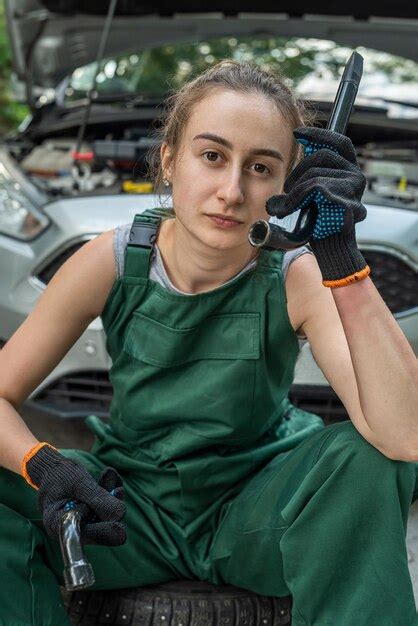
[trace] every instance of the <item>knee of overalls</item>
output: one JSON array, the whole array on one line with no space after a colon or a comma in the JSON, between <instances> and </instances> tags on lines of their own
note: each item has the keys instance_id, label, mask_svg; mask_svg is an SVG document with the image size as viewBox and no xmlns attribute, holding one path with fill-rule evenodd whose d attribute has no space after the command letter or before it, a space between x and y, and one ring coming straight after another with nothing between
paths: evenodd
<instances>
[{"instance_id":1,"label":"knee of overalls","mask_svg":"<svg viewBox=\"0 0 418 626\"><path fill-rule=\"evenodd\" d=\"M37 505L37 491L27 484L22 476L5 468L0 468L0 504L5 506L31 520L41 520L41 514Z\"/></svg>"},{"instance_id":2,"label":"knee of overalls","mask_svg":"<svg viewBox=\"0 0 418 626\"><path fill-rule=\"evenodd\" d=\"M409 493L411 502L417 478L417 463L390 459L371 444L359 433L351 421L346 421L327 427L328 432L318 452L316 462L319 467L324 466L329 474L330 470L342 473L346 480L352 483L353 493L368 492L379 493L382 497L394 488L407 498Z\"/></svg>"}]
</instances>

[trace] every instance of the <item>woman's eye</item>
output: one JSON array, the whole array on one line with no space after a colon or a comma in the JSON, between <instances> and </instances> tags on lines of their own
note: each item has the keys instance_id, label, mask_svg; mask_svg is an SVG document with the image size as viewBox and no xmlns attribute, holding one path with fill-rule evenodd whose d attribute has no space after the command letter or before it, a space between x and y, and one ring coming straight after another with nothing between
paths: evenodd
<instances>
[{"instance_id":1,"label":"woman's eye","mask_svg":"<svg viewBox=\"0 0 418 626\"><path fill-rule=\"evenodd\" d=\"M216 160L219 155L217 152L212 151L208 151L203 154L210 162L216 162Z\"/></svg>"},{"instance_id":2,"label":"woman's eye","mask_svg":"<svg viewBox=\"0 0 418 626\"><path fill-rule=\"evenodd\" d=\"M262 168L260 169L256 169L257 173L264 174L270 173L270 170L263 164L259 163L255 163L254 166L254 168Z\"/></svg>"}]
</instances>

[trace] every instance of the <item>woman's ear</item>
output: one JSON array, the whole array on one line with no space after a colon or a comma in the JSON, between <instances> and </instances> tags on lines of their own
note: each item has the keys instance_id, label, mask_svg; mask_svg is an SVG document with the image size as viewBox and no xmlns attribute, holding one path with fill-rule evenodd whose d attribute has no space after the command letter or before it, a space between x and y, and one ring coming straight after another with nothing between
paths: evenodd
<instances>
[{"instance_id":1,"label":"woman's ear","mask_svg":"<svg viewBox=\"0 0 418 626\"><path fill-rule=\"evenodd\" d=\"M160 148L160 158L163 174L165 178L170 178L172 174L171 167L171 163L172 159L171 150L167 143L163 142Z\"/></svg>"}]
</instances>

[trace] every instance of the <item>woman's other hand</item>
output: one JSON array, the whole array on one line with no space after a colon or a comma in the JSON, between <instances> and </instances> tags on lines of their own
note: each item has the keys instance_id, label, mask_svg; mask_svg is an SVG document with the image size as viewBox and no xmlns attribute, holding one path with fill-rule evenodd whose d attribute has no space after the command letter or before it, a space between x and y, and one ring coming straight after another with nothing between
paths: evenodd
<instances>
[{"instance_id":1,"label":"woman's other hand","mask_svg":"<svg viewBox=\"0 0 418 626\"><path fill-rule=\"evenodd\" d=\"M24 462L23 473L28 483L38 490L38 505L42 514L44 526L49 536L58 540L61 521L65 505L70 501L85 504L81 536L82 542L112 546L122 545L126 540L126 528L120 520L125 516L126 507L122 500L124 495L122 479L114 468L105 468L97 482L82 464L64 456L56 449L48 444L36 446L33 455Z\"/></svg>"}]
</instances>

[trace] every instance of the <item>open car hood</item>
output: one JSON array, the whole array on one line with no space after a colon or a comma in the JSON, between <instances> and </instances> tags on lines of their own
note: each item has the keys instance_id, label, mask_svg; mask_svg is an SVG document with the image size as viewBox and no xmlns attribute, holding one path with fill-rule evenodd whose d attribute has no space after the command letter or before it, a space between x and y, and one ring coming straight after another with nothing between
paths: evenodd
<instances>
[{"instance_id":1,"label":"open car hood","mask_svg":"<svg viewBox=\"0 0 418 626\"><path fill-rule=\"evenodd\" d=\"M117 6L105 52L106 56L177 42L190 42L225 36L308 37L330 40L352 48L364 46L418 61L418 5L412 2L389 0L385 2L354 0L348 5L343 5L336 0L309 2L302 0L298 2L262 0L213 0L199 3L188 0L119 0ZM4 0L15 71L19 79L43 88L54 87L75 69L95 60L109 2L104 0Z\"/></svg>"}]
</instances>

